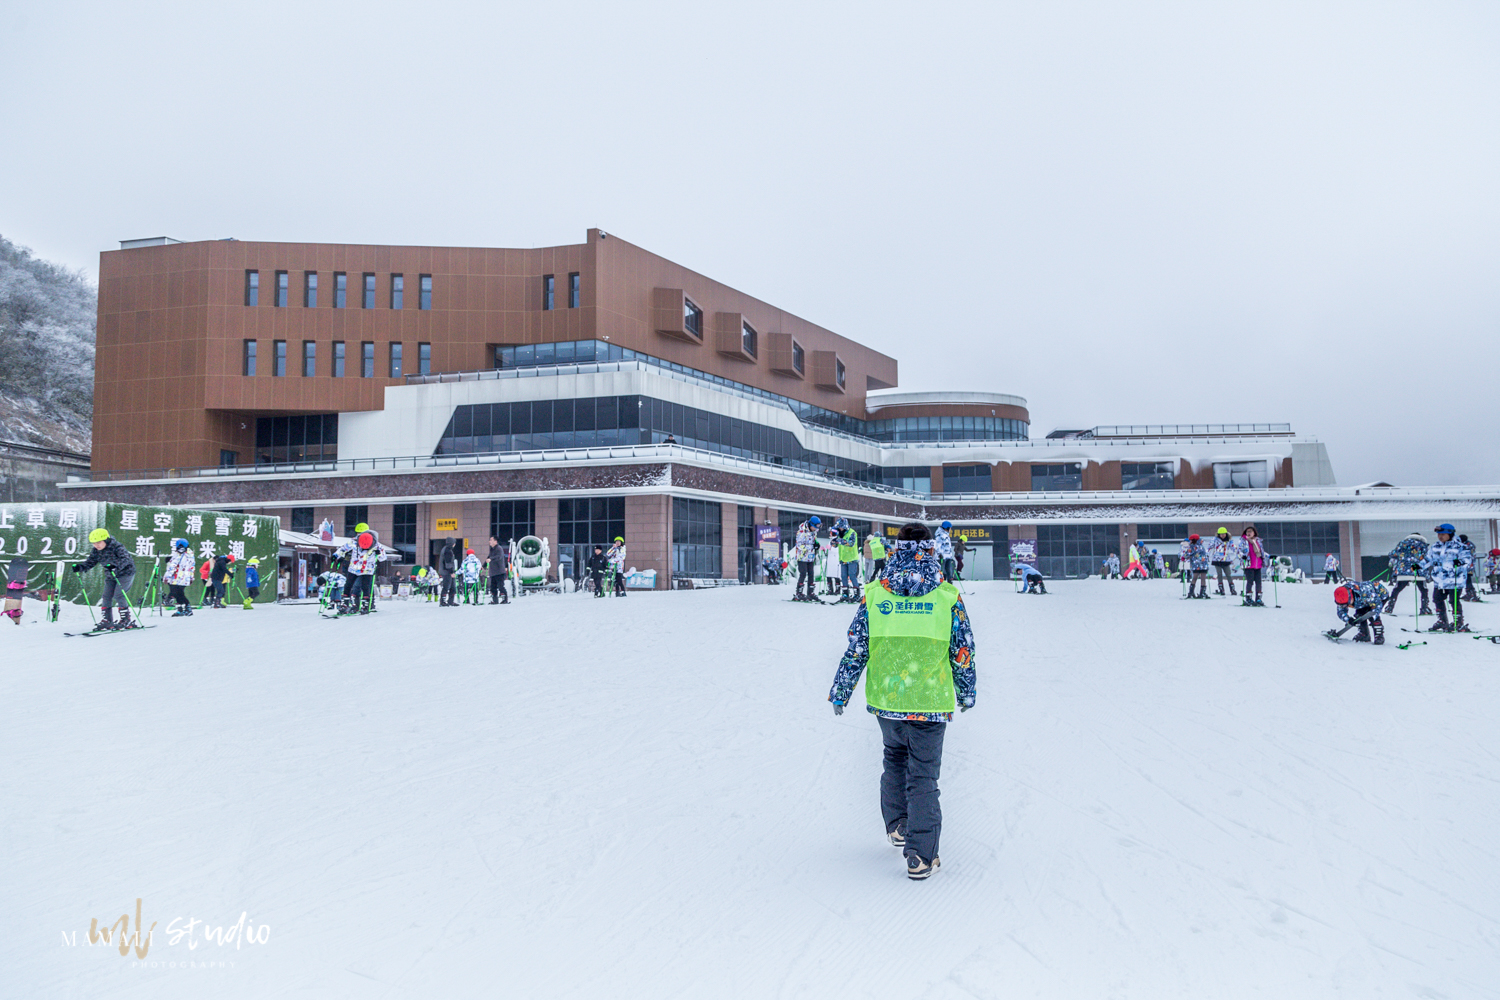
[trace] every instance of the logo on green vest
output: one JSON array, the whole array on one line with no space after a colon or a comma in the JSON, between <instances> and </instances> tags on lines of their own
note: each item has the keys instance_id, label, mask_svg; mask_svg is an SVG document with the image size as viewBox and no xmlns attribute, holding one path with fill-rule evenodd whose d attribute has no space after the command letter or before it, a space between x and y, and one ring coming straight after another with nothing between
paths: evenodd
<instances>
[{"instance_id":1,"label":"logo on green vest","mask_svg":"<svg viewBox=\"0 0 1500 1000\"><path fill-rule=\"evenodd\" d=\"M882 615L887 615L891 614L894 606L892 601L888 600L883 600L876 606Z\"/></svg>"},{"instance_id":2,"label":"logo on green vest","mask_svg":"<svg viewBox=\"0 0 1500 1000\"><path fill-rule=\"evenodd\" d=\"M889 615L894 612L898 614L928 614L934 611L933 602L909 601L897 601L883 600L876 606L882 615Z\"/></svg>"}]
</instances>

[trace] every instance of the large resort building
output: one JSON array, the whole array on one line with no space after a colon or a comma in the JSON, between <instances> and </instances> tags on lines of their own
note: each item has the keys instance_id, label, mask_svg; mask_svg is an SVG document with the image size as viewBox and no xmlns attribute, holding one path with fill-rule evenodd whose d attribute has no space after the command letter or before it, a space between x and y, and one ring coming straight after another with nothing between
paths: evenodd
<instances>
[{"instance_id":1,"label":"large resort building","mask_svg":"<svg viewBox=\"0 0 1500 1000\"><path fill-rule=\"evenodd\" d=\"M217 508L279 516L284 530L309 533L326 518L341 532L366 520L412 564L430 563L444 538L547 536L557 572L570 575L592 545L626 536L630 563L666 588L675 580L756 580L762 526L779 527L784 540L806 515L846 516L863 535L915 519L953 521L971 540L970 578L1007 576L1012 546L1024 546L1050 577L1094 573L1105 556L1140 540L1172 556L1184 534L1255 524L1273 552L1316 574L1330 551L1355 573L1440 515L1486 548L1497 543L1493 490L1337 487L1325 445L1280 423L1106 426L1033 435L1025 398L996 392L898 392L897 360L596 229L581 244L533 250L157 240L132 241L101 255L92 471L63 485L78 498Z\"/></svg>"}]
</instances>

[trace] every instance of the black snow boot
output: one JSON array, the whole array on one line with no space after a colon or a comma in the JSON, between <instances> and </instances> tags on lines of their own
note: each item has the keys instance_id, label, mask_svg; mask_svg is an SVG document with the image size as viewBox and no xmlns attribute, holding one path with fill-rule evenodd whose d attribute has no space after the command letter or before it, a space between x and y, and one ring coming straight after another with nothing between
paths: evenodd
<instances>
[{"instance_id":1,"label":"black snow boot","mask_svg":"<svg viewBox=\"0 0 1500 1000\"><path fill-rule=\"evenodd\" d=\"M1385 643L1383 622L1378 618L1373 621L1373 644L1378 646Z\"/></svg>"},{"instance_id":2,"label":"black snow boot","mask_svg":"<svg viewBox=\"0 0 1500 1000\"><path fill-rule=\"evenodd\" d=\"M117 625L113 616L113 606L101 608L102 615L96 626L96 631L108 631L116 629Z\"/></svg>"},{"instance_id":3,"label":"black snow boot","mask_svg":"<svg viewBox=\"0 0 1500 1000\"><path fill-rule=\"evenodd\" d=\"M1370 631L1368 622L1363 621L1359 623L1357 631L1353 641L1367 643L1371 641Z\"/></svg>"},{"instance_id":4,"label":"black snow boot","mask_svg":"<svg viewBox=\"0 0 1500 1000\"><path fill-rule=\"evenodd\" d=\"M130 610L127 608L121 609L119 622L117 629L121 631L139 626L133 622Z\"/></svg>"}]
</instances>

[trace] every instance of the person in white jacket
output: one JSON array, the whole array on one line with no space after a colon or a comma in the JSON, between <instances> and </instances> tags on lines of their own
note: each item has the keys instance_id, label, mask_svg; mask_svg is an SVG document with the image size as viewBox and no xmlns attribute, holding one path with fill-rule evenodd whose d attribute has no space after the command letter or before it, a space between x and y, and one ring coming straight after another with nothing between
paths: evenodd
<instances>
[{"instance_id":1,"label":"person in white jacket","mask_svg":"<svg viewBox=\"0 0 1500 1000\"><path fill-rule=\"evenodd\" d=\"M170 596L178 608L171 617L191 616L193 612L185 590L194 580L196 569L195 558L188 540L182 537L173 541L173 554L166 565L163 580L168 587Z\"/></svg>"},{"instance_id":2,"label":"person in white jacket","mask_svg":"<svg viewBox=\"0 0 1500 1000\"><path fill-rule=\"evenodd\" d=\"M334 556L348 558L347 573L352 585L340 613L351 613L357 610L361 615L374 609L373 579L378 563L386 558L374 530L365 530L335 551Z\"/></svg>"},{"instance_id":3,"label":"person in white jacket","mask_svg":"<svg viewBox=\"0 0 1500 1000\"><path fill-rule=\"evenodd\" d=\"M624 582L626 571L626 561L627 549L625 541L622 536L616 536L606 555L607 560L613 577L614 596L621 597L626 596Z\"/></svg>"}]
</instances>

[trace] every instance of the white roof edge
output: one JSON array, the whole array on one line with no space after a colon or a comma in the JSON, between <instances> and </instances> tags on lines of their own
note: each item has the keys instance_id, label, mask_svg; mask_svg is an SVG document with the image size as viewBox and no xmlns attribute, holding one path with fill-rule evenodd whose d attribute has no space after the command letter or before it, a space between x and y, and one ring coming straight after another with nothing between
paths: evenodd
<instances>
[{"instance_id":1,"label":"white roof edge","mask_svg":"<svg viewBox=\"0 0 1500 1000\"><path fill-rule=\"evenodd\" d=\"M875 410L885 406L927 404L1005 405L1026 408L1028 404L1026 398L1010 394L972 391L880 391L866 394L866 410Z\"/></svg>"}]
</instances>

